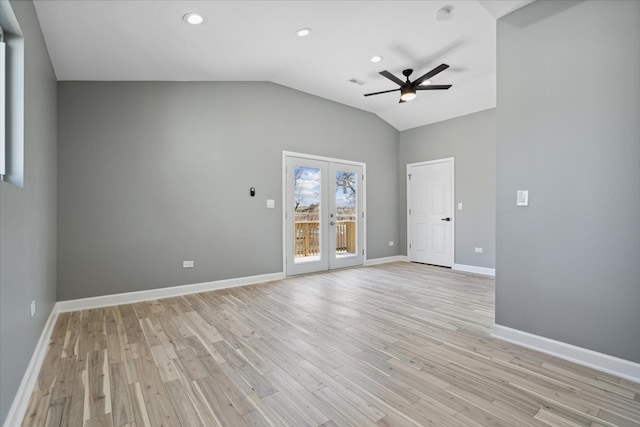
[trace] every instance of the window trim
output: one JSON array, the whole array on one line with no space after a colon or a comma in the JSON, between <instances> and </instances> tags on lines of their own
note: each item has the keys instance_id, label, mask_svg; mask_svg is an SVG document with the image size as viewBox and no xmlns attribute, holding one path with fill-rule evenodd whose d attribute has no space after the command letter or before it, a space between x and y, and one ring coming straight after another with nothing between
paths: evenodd
<instances>
[{"instance_id":1,"label":"window trim","mask_svg":"<svg viewBox=\"0 0 640 427\"><path fill-rule=\"evenodd\" d=\"M8 86L7 87L6 68L6 44L4 38L4 31L1 25L0 27L0 180L3 180L6 173L6 106L7 98L6 94Z\"/></svg>"},{"instance_id":2,"label":"window trim","mask_svg":"<svg viewBox=\"0 0 640 427\"><path fill-rule=\"evenodd\" d=\"M24 36L13 9L11 2L0 0L0 25L3 30L4 47L5 55L4 84L3 88L5 97L3 118L4 150L2 150L4 158L4 175L0 175L0 182L5 182L23 189L25 178L25 48Z\"/></svg>"}]
</instances>

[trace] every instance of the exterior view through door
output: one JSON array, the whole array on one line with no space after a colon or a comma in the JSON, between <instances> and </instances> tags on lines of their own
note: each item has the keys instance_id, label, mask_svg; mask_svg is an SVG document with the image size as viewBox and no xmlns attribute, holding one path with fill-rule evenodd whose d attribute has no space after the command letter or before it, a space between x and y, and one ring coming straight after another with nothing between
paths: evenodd
<instances>
[{"instance_id":1,"label":"exterior view through door","mask_svg":"<svg viewBox=\"0 0 640 427\"><path fill-rule=\"evenodd\" d=\"M454 262L454 211L453 207L454 199L454 158L438 160L411 164L407 165L407 196L408 206L407 229L408 256L410 261L448 267L452 267Z\"/></svg>"},{"instance_id":2,"label":"exterior view through door","mask_svg":"<svg viewBox=\"0 0 640 427\"><path fill-rule=\"evenodd\" d=\"M285 212L285 259L287 276L364 264L364 164L312 156L285 153L284 158L285 170L284 174L286 207Z\"/></svg>"}]
</instances>

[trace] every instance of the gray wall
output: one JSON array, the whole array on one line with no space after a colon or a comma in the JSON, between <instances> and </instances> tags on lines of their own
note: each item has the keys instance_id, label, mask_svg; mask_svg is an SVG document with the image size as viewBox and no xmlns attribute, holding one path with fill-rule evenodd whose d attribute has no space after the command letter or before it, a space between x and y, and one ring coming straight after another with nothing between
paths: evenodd
<instances>
[{"instance_id":1,"label":"gray wall","mask_svg":"<svg viewBox=\"0 0 640 427\"><path fill-rule=\"evenodd\" d=\"M456 210L458 203L463 203L463 211L455 210L455 263L488 268L494 268L495 264L495 157L496 135L495 108L461 117L401 132L399 151L399 193L400 247L405 255L407 250L406 233L406 164L450 157L455 157L455 192ZM474 253L474 247L483 247L483 253Z\"/></svg>"},{"instance_id":2,"label":"gray wall","mask_svg":"<svg viewBox=\"0 0 640 427\"><path fill-rule=\"evenodd\" d=\"M368 259L396 255L398 246L388 247L388 240L398 240L397 182L398 132L375 115L270 83L84 82L59 82L59 192L58 299L63 300L249 276L282 271L282 150L367 162ZM182 260L195 260L195 269L182 269ZM266 198L276 199L276 209L265 209ZM249 187L256 187L257 197L250 198Z\"/></svg>"},{"instance_id":3,"label":"gray wall","mask_svg":"<svg viewBox=\"0 0 640 427\"><path fill-rule=\"evenodd\" d=\"M497 197L497 254L496 323L506 326L640 363L640 79L640 1L561 2L538 1L500 20L498 24ZM515 207L516 189L529 189L530 207Z\"/></svg>"},{"instance_id":4,"label":"gray wall","mask_svg":"<svg viewBox=\"0 0 640 427\"><path fill-rule=\"evenodd\" d=\"M24 188L20 188L8 183L0 182L0 417L4 421L56 298L56 81L32 2L28 1L15 1L11 4L23 32L25 44L25 172ZM35 317L30 318L30 302L36 299L37 309Z\"/></svg>"}]
</instances>

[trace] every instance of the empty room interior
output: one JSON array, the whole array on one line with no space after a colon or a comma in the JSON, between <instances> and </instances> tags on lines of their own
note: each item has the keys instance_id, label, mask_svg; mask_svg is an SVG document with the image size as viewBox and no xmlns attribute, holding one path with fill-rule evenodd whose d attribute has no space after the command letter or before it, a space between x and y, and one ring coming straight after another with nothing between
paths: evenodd
<instances>
[{"instance_id":1,"label":"empty room interior","mask_svg":"<svg viewBox=\"0 0 640 427\"><path fill-rule=\"evenodd\" d=\"M520 0L346 1L0 0L0 420L6 426L640 426L640 0Z\"/></svg>"}]
</instances>

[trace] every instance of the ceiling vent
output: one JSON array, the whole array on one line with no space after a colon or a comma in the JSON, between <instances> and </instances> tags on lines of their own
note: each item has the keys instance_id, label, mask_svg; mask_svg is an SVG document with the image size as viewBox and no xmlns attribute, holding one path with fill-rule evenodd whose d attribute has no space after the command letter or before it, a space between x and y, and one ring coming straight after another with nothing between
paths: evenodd
<instances>
[{"instance_id":1,"label":"ceiling vent","mask_svg":"<svg viewBox=\"0 0 640 427\"><path fill-rule=\"evenodd\" d=\"M361 86L365 84L365 82L357 78L353 77L348 81L354 84L360 85Z\"/></svg>"}]
</instances>

